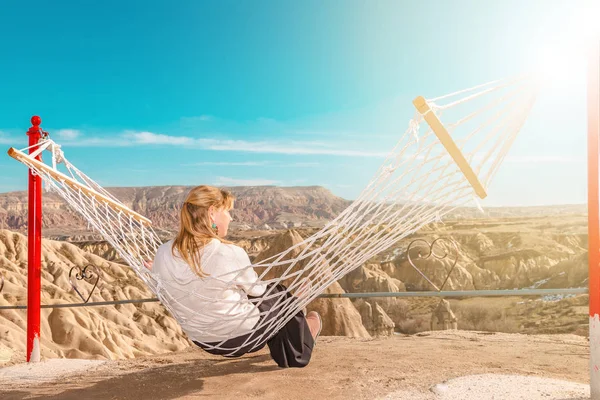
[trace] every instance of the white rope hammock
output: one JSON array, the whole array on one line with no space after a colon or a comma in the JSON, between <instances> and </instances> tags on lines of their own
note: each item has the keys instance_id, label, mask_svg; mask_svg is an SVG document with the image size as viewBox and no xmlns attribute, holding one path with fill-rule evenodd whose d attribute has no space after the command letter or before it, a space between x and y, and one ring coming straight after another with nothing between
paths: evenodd
<instances>
[{"instance_id":1,"label":"white rope hammock","mask_svg":"<svg viewBox=\"0 0 600 400\"><path fill-rule=\"evenodd\" d=\"M296 298L268 289L261 298L242 300L257 306L265 299L276 299L276 318L262 318L250 332L232 331L227 338L261 330L261 334L251 335L240 347L228 348L224 339L213 347L232 354L242 346L258 347L278 331L301 309L342 276L425 225L439 220L452 209L487 195L485 190L504 158L531 109L537 90L530 80L524 78L490 83L429 100L418 98L414 101L417 111L407 130L358 198L336 218L315 234L281 253L246 268L254 268L262 284L283 283ZM162 243L151 226L151 221L127 207L69 162L58 144L47 138L41 141L31 155L11 147L8 153L43 178L47 189L56 192L114 247L120 256L129 264L185 329L187 320L173 306L181 309L183 300L202 299L199 303L207 305L190 311L202 315L207 324L193 329L207 336L234 321L242 325L249 315L237 316L211 314L211 302L220 301L192 291L172 293L172 281L159 278L144 266L144 261L153 259L157 249ZM33 159L44 150L51 152L51 166ZM222 276L212 276L208 279L224 280ZM240 304L231 303L232 310Z\"/></svg>"}]
</instances>

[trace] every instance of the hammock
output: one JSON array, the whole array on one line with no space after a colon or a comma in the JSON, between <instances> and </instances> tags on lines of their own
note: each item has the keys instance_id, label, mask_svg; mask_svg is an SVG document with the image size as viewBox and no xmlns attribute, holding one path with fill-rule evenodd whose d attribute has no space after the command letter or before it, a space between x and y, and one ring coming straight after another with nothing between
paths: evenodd
<instances>
[{"instance_id":1,"label":"hammock","mask_svg":"<svg viewBox=\"0 0 600 400\"><path fill-rule=\"evenodd\" d=\"M238 347L230 348L224 345L225 339L212 347L232 354L242 346L253 349L259 347L279 330L300 310L341 277L427 224L438 221L450 211L487 195L486 189L526 119L535 99L537 88L528 78L492 82L433 99L416 98L414 104L417 110L407 129L358 198L337 217L315 234L279 254L250 266L259 274L259 282L269 287L262 297L245 300L257 306L265 299L275 299L275 318L262 318L250 332L235 331L235 336L260 330L260 334L248 335L248 339ZM157 248L162 244L149 219L133 211L69 162L59 144L46 137L34 146L19 150L11 148L9 154L42 177L47 189L56 192L102 236L149 287L184 328L187 320L172 307L189 296L204 300L203 304L212 301L199 293L189 291L177 297L170 294L171 281L159 278L144 266L144 261L153 259ZM209 336L223 323L231 326L232 318L223 317L205 326L195 326L195 332ZM51 152L51 164L47 165L34 158L43 151ZM282 282L294 296L271 290ZM193 312L211 316L210 307L196 308ZM239 327L250 316L239 317ZM211 279L224 279L212 275ZM240 304L231 304L232 309Z\"/></svg>"}]
</instances>

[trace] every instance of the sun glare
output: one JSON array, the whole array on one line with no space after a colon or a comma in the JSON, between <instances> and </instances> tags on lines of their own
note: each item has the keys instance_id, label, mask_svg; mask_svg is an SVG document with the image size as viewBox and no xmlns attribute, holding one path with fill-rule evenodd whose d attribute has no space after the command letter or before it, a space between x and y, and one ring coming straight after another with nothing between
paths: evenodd
<instances>
[{"instance_id":1,"label":"sun glare","mask_svg":"<svg viewBox=\"0 0 600 400\"><path fill-rule=\"evenodd\" d=\"M600 13L600 1L587 1L578 7L574 6L571 15L561 16L561 24L553 27L545 32L538 42L535 53L534 68L534 73L540 85L553 87L566 85L576 76L585 72L589 54L592 45L600 42L600 24L598 20Z\"/></svg>"}]
</instances>

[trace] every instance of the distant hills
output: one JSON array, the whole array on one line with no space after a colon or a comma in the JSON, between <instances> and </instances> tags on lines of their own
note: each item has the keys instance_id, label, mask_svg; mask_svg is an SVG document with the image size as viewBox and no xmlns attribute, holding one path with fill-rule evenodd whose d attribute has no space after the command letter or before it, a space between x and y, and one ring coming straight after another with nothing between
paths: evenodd
<instances>
[{"instance_id":1,"label":"distant hills","mask_svg":"<svg viewBox=\"0 0 600 400\"><path fill-rule=\"evenodd\" d=\"M259 186L225 188L236 196L235 208L232 213L233 219L232 228L239 230L258 229L262 230L283 229L295 227L319 227L335 217L352 202L333 195L328 189L318 186L293 187ZM151 187L126 187L106 188L112 194L133 210L151 219L155 227L171 231L177 230L180 207L192 186L153 186ZM71 234L87 230L87 223L76 213L55 193L43 193L43 218L44 236L50 235ZM27 191L0 193L0 228L23 232L27 229Z\"/></svg>"},{"instance_id":2,"label":"distant hills","mask_svg":"<svg viewBox=\"0 0 600 400\"><path fill-rule=\"evenodd\" d=\"M326 188L318 186L285 187L269 186L227 187L237 198L232 215L234 219L232 226L232 230L275 230L304 227L317 228L334 218L352 202L337 196ZM149 187L123 187L107 188L111 193L135 211L151 219L156 228L174 232L178 225L180 207L187 193L193 186L151 186ZM446 217L453 219L508 218L531 217L553 215L586 214L587 210L585 205L559 205L555 206L523 207L497 207L485 208L483 213L475 207L464 207L457 209ZM78 235L88 232L87 223L54 193L43 193L43 218L44 236ZM23 232L27 230L27 191L0 193L0 228Z\"/></svg>"}]
</instances>

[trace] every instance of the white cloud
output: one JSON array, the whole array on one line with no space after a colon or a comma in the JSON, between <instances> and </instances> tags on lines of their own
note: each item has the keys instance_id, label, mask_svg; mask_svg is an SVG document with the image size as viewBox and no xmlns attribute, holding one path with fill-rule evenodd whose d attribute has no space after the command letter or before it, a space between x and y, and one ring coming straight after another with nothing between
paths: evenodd
<instances>
[{"instance_id":1,"label":"white cloud","mask_svg":"<svg viewBox=\"0 0 600 400\"><path fill-rule=\"evenodd\" d=\"M285 132L293 135L302 136L334 137L341 139L358 139L359 141L370 140L375 138L382 139L387 139L400 138L404 132L380 133L382 132L358 132L347 130L319 130L297 129L293 129Z\"/></svg>"},{"instance_id":2,"label":"white cloud","mask_svg":"<svg viewBox=\"0 0 600 400\"><path fill-rule=\"evenodd\" d=\"M201 162L185 164L182 164L182 166L263 166L271 164L267 161L257 162L259 161L253 162L254 161L244 162L214 162L208 161L206 162Z\"/></svg>"},{"instance_id":3,"label":"white cloud","mask_svg":"<svg viewBox=\"0 0 600 400\"><path fill-rule=\"evenodd\" d=\"M278 185L281 183L275 180L261 179L239 179L228 177L223 177L219 176L214 184L216 185L235 186L257 186L274 185Z\"/></svg>"},{"instance_id":4,"label":"white cloud","mask_svg":"<svg viewBox=\"0 0 600 400\"><path fill-rule=\"evenodd\" d=\"M242 166L275 167L279 168L294 167L316 167L321 165L321 163L315 162L308 162L286 163L278 163L267 161L249 161L245 162L211 161L207 161L201 162L182 164L180 165L185 167L204 166Z\"/></svg>"},{"instance_id":5,"label":"white cloud","mask_svg":"<svg viewBox=\"0 0 600 400\"><path fill-rule=\"evenodd\" d=\"M130 139L126 139L122 137L108 137L104 138L98 137L84 137L84 138L72 141L65 140L58 143L61 145L65 145L71 147L126 147L133 146L135 143Z\"/></svg>"},{"instance_id":6,"label":"white cloud","mask_svg":"<svg viewBox=\"0 0 600 400\"><path fill-rule=\"evenodd\" d=\"M73 140L79 137L81 133L79 130L71 129L60 129L57 131L52 132L52 136L57 135L58 138L64 140Z\"/></svg>"},{"instance_id":7,"label":"white cloud","mask_svg":"<svg viewBox=\"0 0 600 400\"><path fill-rule=\"evenodd\" d=\"M24 135L18 140L2 131L0 131L0 144L12 145L16 146L22 144L26 141L26 136Z\"/></svg>"},{"instance_id":8,"label":"white cloud","mask_svg":"<svg viewBox=\"0 0 600 400\"><path fill-rule=\"evenodd\" d=\"M194 143L194 139L188 137L180 136L172 136L144 131L142 132L127 132L122 136L127 139L129 138L133 140L136 144L157 145L189 145Z\"/></svg>"},{"instance_id":9,"label":"white cloud","mask_svg":"<svg viewBox=\"0 0 600 400\"><path fill-rule=\"evenodd\" d=\"M187 136L166 135L147 131L126 131L119 136L107 137L86 137L81 131L73 129L61 129L53 132L59 139L61 144L80 147L121 147L150 145L169 146L182 146L214 151L268 154L305 155L323 155L357 157L374 158L383 158L389 154L387 152L367 151L339 148L334 144L321 141L299 141L295 140L287 142L234 140L230 139L195 138ZM243 162L227 161L208 161L203 162L183 164L182 166L201 166L205 165L220 166L239 166L296 167L300 168L311 167L318 167L320 163L310 162L282 163L263 161L247 161ZM528 155L524 156L507 156L504 161L513 164L552 163L575 163L582 162L582 159L570 156L544 155ZM16 144L17 140L0 131L0 144Z\"/></svg>"},{"instance_id":10,"label":"white cloud","mask_svg":"<svg viewBox=\"0 0 600 400\"><path fill-rule=\"evenodd\" d=\"M321 163L315 162L298 162L296 163L282 164L277 166L284 167L299 167L303 168L308 167L316 167L321 166Z\"/></svg>"},{"instance_id":11,"label":"white cloud","mask_svg":"<svg viewBox=\"0 0 600 400\"><path fill-rule=\"evenodd\" d=\"M290 155L323 155L342 156L365 157L384 157L388 154L385 152L379 152L356 150L352 150L340 148L323 148L316 146L303 144L297 141L295 144L287 143L279 143L263 141L258 141L254 142L239 140L196 139L194 144L199 147L207 150L224 151L231 151L255 153L287 154Z\"/></svg>"},{"instance_id":12,"label":"white cloud","mask_svg":"<svg viewBox=\"0 0 600 400\"><path fill-rule=\"evenodd\" d=\"M198 138L160 134L146 131L139 132L127 131L119 136L109 138L89 137L79 140L66 140L66 144L72 146L83 147L87 146L108 147L136 146L147 145L182 146L206 150L236 152L268 154L305 155L325 155L359 157L373 157L382 158L386 156L387 152L366 151L336 148L334 144L325 145L321 142L297 142L247 141L243 140Z\"/></svg>"},{"instance_id":13,"label":"white cloud","mask_svg":"<svg viewBox=\"0 0 600 400\"><path fill-rule=\"evenodd\" d=\"M332 147L336 147L338 144L330 142L329 143L321 141L291 141L290 144L296 146L296 145L305 146L317 146L330 148Z\"/></svg>"}]
</instances>

